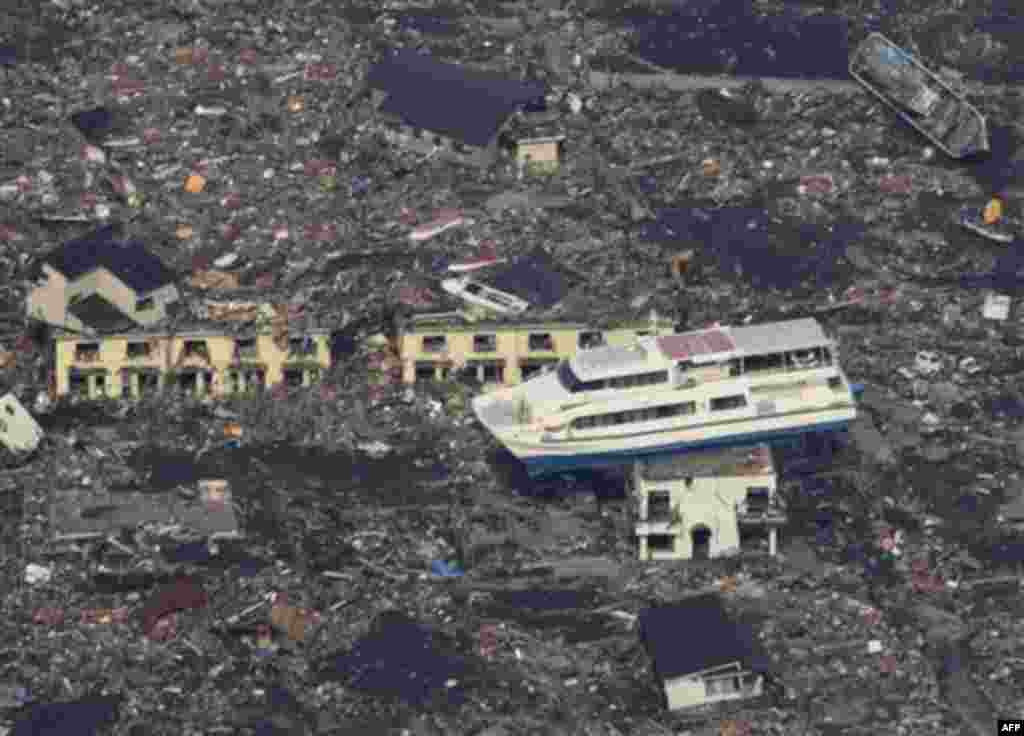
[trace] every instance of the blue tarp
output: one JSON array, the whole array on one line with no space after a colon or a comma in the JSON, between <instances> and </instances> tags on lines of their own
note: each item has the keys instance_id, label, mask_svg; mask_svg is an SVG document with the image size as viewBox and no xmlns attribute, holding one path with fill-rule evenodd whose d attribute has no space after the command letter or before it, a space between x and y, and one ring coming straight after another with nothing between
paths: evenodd
<instances>
[{"instance_id":1,"label":"blue tarp","mask_svg":"<svg viewBox=\"0 0 1024 736\"><path fill-rule=\"evenodd\" d=\"M77 701L33 705L24 716L16 721L11 736L94 736L102 726L116 721L121 700L120 696L87 697Z\"/></svg>"}]
</instances>

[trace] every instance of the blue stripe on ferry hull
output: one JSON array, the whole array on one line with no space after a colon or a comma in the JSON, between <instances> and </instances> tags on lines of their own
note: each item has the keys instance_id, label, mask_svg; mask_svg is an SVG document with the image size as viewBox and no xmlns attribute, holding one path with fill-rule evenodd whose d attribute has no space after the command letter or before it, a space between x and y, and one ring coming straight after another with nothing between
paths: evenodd
<instances>
[{"instance_id":1,"label":"blue stripe on ferry hull","mask_svg":"<svg viewBox=\"0 0 1024 736\"><path fill-rule=\"evenodd\" d=\"M845 430L849 427L850 421L841 421L807 425L797 429L739 434L716 440L688 443L677 443L638 450L629 450L598 453L521 459L528 473L533 478L579 469L603 466L620 465L636 458L647 456L708 449L712 449L772 442L807 434Z\"/></svg>"}]
</instances>

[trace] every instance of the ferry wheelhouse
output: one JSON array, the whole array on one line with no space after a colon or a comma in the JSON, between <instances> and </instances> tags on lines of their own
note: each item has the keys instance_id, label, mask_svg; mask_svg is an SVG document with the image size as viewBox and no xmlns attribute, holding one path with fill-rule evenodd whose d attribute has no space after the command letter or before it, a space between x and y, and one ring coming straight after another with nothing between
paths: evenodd
<instances>
[{"instance_id":1,"label":"ferry wheelhouse","mask_svg":"<svg viewBox=\"0 0 1024 736\"><path fill-rule=\"evenodd\" d=\"M813 318L749 326L713 328L667 336L641 338L631 345L594 347L560 363L556 369L516 386L475 398L473 408L480 423L536 476L572 469L630 462L635 457L778 440L800 434L844 429L857 415L854 391L839 365L837 347Z\"/></svg>"}]
</instances>

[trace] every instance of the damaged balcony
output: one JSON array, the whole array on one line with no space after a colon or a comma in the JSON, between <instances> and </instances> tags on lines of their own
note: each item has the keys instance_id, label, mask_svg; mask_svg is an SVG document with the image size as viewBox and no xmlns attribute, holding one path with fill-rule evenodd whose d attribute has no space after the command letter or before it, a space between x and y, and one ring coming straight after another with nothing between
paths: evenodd
<instances>
[{"instance_id":1,"label":"damaged balcony","mask_svg":"<svg viewBox=\"0 0 1024 736\"><path fill-rule=\"evenodd\" d=\"M746 500L737 502L735 507L737 522L744 526L762 526L777 527L784 526L788 520L788 516L778 498L770 496L766 489L762 491L752 491L748 493Z\"/></svg>"}]
</instances>

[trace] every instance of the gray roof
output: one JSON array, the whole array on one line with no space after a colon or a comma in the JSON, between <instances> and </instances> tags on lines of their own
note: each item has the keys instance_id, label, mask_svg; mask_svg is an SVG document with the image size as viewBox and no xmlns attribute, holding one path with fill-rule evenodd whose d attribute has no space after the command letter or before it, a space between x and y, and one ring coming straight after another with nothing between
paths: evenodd
<instances>
[{"instance_id":1,"label":"gray roof","mask_svg":"<svg viewBox=\"0 0 1024 736\"><path fill-rule=\"evenodd\" d=\"M614 345L597 347L578 352L573 362L574 369L580 378L585 381L598 379L610 376L657 370L649 367L647 360L647 354L637 351L635 347Z\"/></svg>"},{"instance_id":2,"label":"gray roof","mask_svg":"<svg viewBox=\"0 0 1024 736\"><path fill-rule=\"evenodd\" d=\"M731 328L730 335L738 350L745 354L766 354L794 350L800 350L827 345L830 341L817 321L811 318Z\"/></svg>"},{"instance_id":3,"label":"gray roof","mask_svg":"<svg viewBox=\"0 0 1024 736\"><path fill-rule=\"evenodd\" d=\"M769 448L764 444L751 447L737 447L725 448L717 451L685 452L651 457L640 460L640 474L643 479L653 481L668 481L691 477L703 477L729 475L741 475L764 472L772 472L772 456Z\"/></svg>"}]
</instances>

